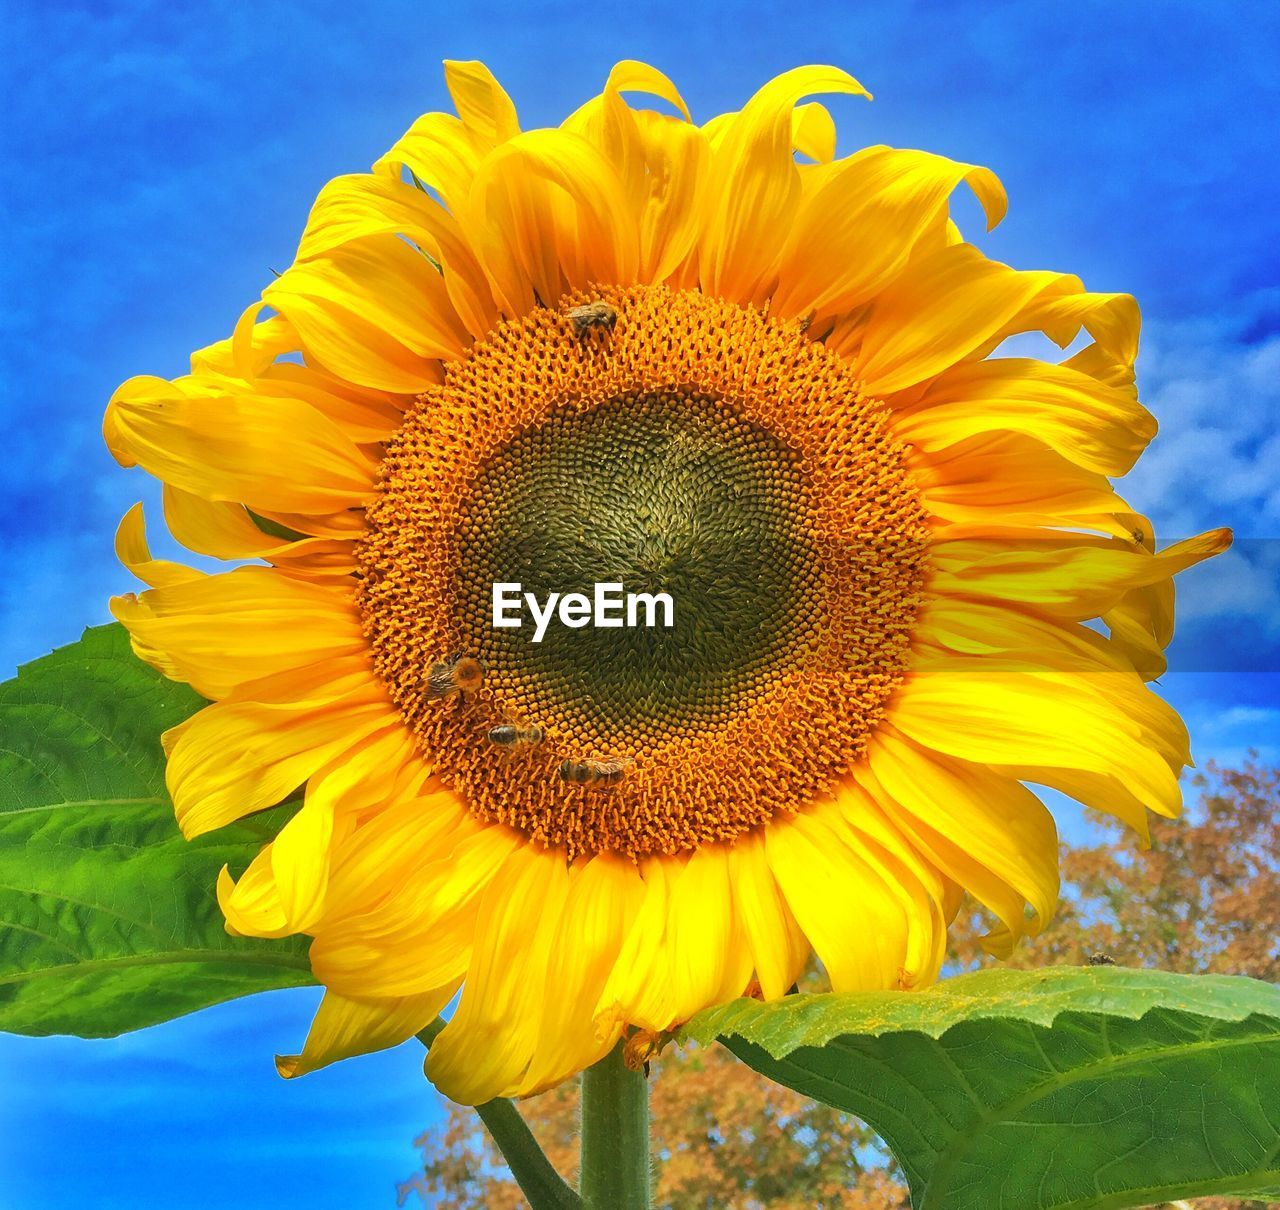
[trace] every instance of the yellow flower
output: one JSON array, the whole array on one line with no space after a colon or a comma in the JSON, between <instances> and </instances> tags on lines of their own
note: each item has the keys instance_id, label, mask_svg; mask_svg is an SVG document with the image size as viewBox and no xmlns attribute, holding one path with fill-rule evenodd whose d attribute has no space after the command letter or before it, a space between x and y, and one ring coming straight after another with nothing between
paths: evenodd
<instances>
[{"instance_id":1,"label":"yellow flower","mask_svg":"<svg viewBox=\"0 0 1280 1210\"><path fill-rule=\"evenodd\" d=\"M628 61L560 129L520 132L513 104L480 63L445 65L458 116L425 114L368 174L337 178L317 198L294 263L180 379L133 378L110 401L104 432L115 457L163 479L167 526L192 551L249 564L212 576L149 556L139 507L121 524L119 555L152 589L112 602L140 656L214 702L166 736L169 784L183 832L194 836L277 802L305 781L305 804L236 882L225 871L217 891L231 930L259 937L305 932L326 996L302 1054L279 1062L286 1075L405 1040L462 993L428 1060L428 1075L464 1103L545 1089L598 1059L632 1028L659 1033L754 984L766 999L783 995L813 950L837 989L920 988L938 976L949 922L966 890L994 915L993 952L1044 925L1058 895L1057 842L1052 818L1023 781L1060 789L1145 831L1146 811L1175 815L1188 738L1176 714L1148 690L1172 633L1173 575L1227 545L1221 530L1157 551L1150 525L1111 489L1156 431L1132 384L1139 315L1130 296L1087 293L1073 275L1011 270L965 243L947 212L952 191L967 183L994 225L1006 201L990 171L919 151L874 146L837 161L832 118L807 95L866 92L844 71L810 66L780 75L739 110L697 127L668 78ZM602 584L672 600L638 601L635 626L584 626L582 613L495 627L494 585L519 583L513 610ZM1007 337L1033 331L1080 350L1061 362L993 355ZM681 116L628 105L623 92L657 96ZM453 692L455 660L473 679Z\"/></svg>"}]
</instances>

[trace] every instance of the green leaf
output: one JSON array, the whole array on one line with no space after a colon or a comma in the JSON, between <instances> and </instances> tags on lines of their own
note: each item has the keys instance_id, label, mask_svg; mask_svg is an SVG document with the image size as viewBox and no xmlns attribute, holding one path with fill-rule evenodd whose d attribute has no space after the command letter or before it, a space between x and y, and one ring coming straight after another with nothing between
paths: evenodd
<instances>
[{"instance_id":1,"label":"green leaf","mask_svg":"<svg viewBox=\"0 0 1280 1210\"><path fill-rule=\"evenodd\" d=\"M180 836L165 788L160 734L206 704L188 687L169 682L134 656L123 628L112 625L87 630L80 641L21 668L16 679L0 684L0 1030L33 1035L69 1033L87 1037L115 1036L247 993L311 983L304 939L266 942L227 935L214 891L218 871L226 863L238 874L288 817L289 803L189 843Z\"/></svg>"},{"instance_id":2,"label":"green leaf","mask_svg":"<svg viewBox=\"0 0 1280 1210\"><path fill-rule=\"evenodd\" d=\"M884 1137L908 1177L914 1210L1102 1210L1212 1194L1266 1198L1280 1185L1280 988L1249 979L1114 968L1060 968L1031 971L989 970L948 979L927 992L802 995L769 1004L744 999L704 1012L687 1024L683 1035L706 1044L717 1037L750 1066L773 1080L861 1118Z\"/></svg>"}]
</instances>

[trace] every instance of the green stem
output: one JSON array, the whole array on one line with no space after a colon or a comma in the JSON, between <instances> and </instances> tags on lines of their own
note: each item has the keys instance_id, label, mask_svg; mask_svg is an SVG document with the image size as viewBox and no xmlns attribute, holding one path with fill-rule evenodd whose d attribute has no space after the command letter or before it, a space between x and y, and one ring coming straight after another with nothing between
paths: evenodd
<instances>
[{"instance_id":1,"label":"green stem","mask_svg":"<svg viewBox=\"0 0 1280 1210\"><path fill-rule=\"evenodd\" d=\"M612 1053L588 1069L582 1075L581 1171L580 1184L583 1202L587 1210L648 1210L650 1203L649 1179L648 1090L645 1076L625 1068L621 1041Z\"/></svg>"},{"instance_id":2,"label":"green stem","mask_svg":"<svg viewBox=\"0 0 1280 1210\"><path fill-rule=\"evenodd\" d=\"M497 1098L474 1108L490 1134L533 1210L581 1210L582 1200L562 1178L549 1161L513 1102L502 1098ZM438 1019L417 1035L427 1048L444 1026L444 1022Z\"/></svg>"},{"instance_id":3,"label":"green stem","mask_svg":"<svg viewBox=\"0 0 1280 1210\"><path fill-rule=\"evenodd\" d=\"M582 1207L582 1201L556 1171L541 1149L525 1121L512 1101L498 1098L476 1107L476 1111L503 1155L517 1183L534 1210L568 1210Z\"/></svg>"}]
</instances>

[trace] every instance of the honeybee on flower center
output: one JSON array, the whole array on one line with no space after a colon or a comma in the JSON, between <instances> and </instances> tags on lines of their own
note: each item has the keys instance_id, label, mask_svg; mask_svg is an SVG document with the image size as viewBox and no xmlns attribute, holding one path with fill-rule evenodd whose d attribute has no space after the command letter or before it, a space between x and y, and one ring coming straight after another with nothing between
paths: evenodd
<instances>
[{"instance_id":1,"label":"honeybee on flower center","mask_svg":"<svg viewBox=\"0 0 1280 1210\"><path fill-rule=\"evenodd\" d=\"M612 757L603 759L586 759L579 761L563 760L559 768L559 776L564 782L599 788L611 788L621 783L629 774L635 763L632 757Z\"/></svg>"},{"instance_id":2,"label":"honeybee on flower center","mask_svg":"<svg viewBox=\"0 0 1280 1210\"><path fill-rule=\"evenodd\" d=\"M431 700L441 700L456 694L460 705L468 693L474 693L481 688L484 678L484 667L480 660L468 656L454 655L443 661L434 663L430 666L426 680L426 697Z\"/></svg>"},{"instance_id":3,"label":"honeybee on flower center","mask_svg":"<svg viewBox=\"0 0 1280 1210\"><path fill-rule=\"evenodd\" d=\"M514 748L520 745L536 745L542 743L545 737L545 730L540 725L522 726L507 723L492 727L487 734L489 741L496 746L504 748Z\"/></svg>"},{"instance_id":4,"label":"honeybee on flower center","mask_svg":"<svg viewBox=\"0 0 1280 1210\"><path fill-rule=\"evenodd\" d=\"M605 329L612 331L616 323L617 313L613 307L602 301L574 307L567 312L577 336L584 336L594 329Z\"/></svg>"}]
</instances>

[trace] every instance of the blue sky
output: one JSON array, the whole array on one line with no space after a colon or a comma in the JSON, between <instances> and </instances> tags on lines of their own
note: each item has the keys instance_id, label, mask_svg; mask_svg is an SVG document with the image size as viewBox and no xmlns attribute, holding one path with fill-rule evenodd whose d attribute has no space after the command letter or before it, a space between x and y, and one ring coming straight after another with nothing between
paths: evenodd
<instances>
[{"instance_id":1,"label":"blue sky","mask_svg":"<svg viewBox=\"0 0 1280 1210\"><path fill-rule=\"evenodd\" d=\"M1280 474L1280 173L1276 161L1280 9L1270 6L961 3L614 5L530 2L471 6L371 2L356 4L1 3L0 8L4 257L0 259L0 399L6 575L0 590L0 675L106 618L106 596L130 586L111 555L111 532L128 505L153 495L140 476L119 472L100 445L99 415L114 385L132 373L180 374L190 350L228 333L240 309L291 256L311 199L329 176L363 169L423 110L447 107L441 59L484 58L516 99L525 126L552 123L596 91L616 58L646 58L673 76L700 120L737 105L766 77L801 62L832 62L854 71L877 96L873 105L835 99L844 152L869 141L921 147L995 168L1011 194L1010 218L982 246L1015 265L1078 271L1092 288L1135 292L1147 318L1139 378L1163 431L1126 490L1170 538L1229 523L1241 538L1231 555L1184 577L1181 629L1164 689L1188 718L1198 756L1237 760L1250 746L1280 760ZM0 1206L189 1206L391 1207L394 1181L415 1167L412 1139L435 1111L412 1047L286 1084L275 1078L270 1055L300 1040L316 997L304 991L258 998L112 1042L0 1038Z\"/></svg>"}]
</instances>

